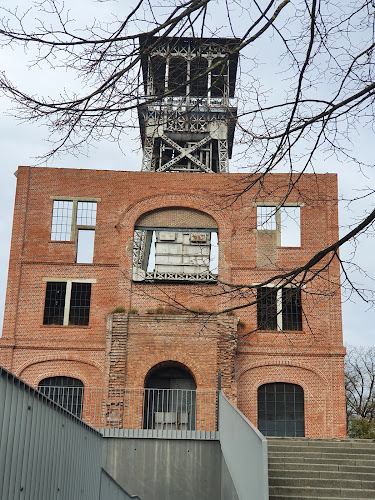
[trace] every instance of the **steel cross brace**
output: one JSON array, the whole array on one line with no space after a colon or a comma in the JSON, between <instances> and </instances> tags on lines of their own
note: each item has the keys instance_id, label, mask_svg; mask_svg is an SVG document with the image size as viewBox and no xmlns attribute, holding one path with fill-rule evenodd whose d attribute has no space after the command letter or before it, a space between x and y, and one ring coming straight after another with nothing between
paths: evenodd
<instances>
[{"instance_id":1,"label":"steel cross brace","mask_svg":"<svg viewBox=\"0 0 375 500\"><path fill-rule=\"evenodd\" d=\"M181 159L185 157L189 158L189 159L203 170L207 172L211 172L213 171L198 159L194 157L191 153L197 150L212 139L209 135L203 139L189 148L185 149L179 145L174 141L167 136L163 134L161 135L161 139L168 144L173 148L179 152L180 154L156 170L160 171L164 171L166 170L175 164Z\"/></svg>"}]
</instances>

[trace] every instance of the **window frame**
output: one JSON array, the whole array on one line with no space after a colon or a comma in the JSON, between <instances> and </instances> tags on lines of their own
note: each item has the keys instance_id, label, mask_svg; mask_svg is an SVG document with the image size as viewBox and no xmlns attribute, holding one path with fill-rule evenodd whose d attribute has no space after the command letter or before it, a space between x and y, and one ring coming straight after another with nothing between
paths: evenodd
<instances>
[{"instance_id":1,"label":"window frame","mask_svg":"<svg viewBox=\"0 0 375 500\"><path fill-rule=\"evenodd\" d=\"M82 279L76 278L55 278L43 277L41 281L46 282L45 292L45 296L43 314L43 325L46 326L53 326L51 327L62 326L89 327L90 319L91 299L92 291L92 287L91 285L90 292L89 319L87 324L71 324L70 321L71 301L72 291L72 283L88 283L92 285L97 282L95 278ZM47 287L47 283L66 283L64 308L63 323L61 324L45 323L44 320L46 300Z\"/></svg>"},{"instance_id":2,"label":"window frame","mask_svg":"<svg viewBox=\"0 0 375 500\"><path fill-rule=\"evenodd\" d=\"M261 314L259 310L260 309L261 299L259 299L257 292L257 331L284 331L299 332L303 332L303 315L302 298L301 287L290 285L286 285L285 287L281 287L276 290L276 329L269 329L259 328L259 318ZM283 290L290 290L294 289L298 292L299 290L299 309L300 321L299 321L301 328L297 329L288 330L283 327L283 317L285 313L283 306ZM271 288L269 289L276 288L276 285L272 284L267 284L269 285L262 286L257 289L257 291L262 289Z\"/></svg>"},{"instance_id":3,"label":"window frame","mask_svg":"<svg viewBox=\"0 0 375 500\"><path fill-rule=\"evenodd\" d=\"M302 248L302 225L301 221L302 219L300 210L299 224L300 234L300 245L294 246L282 245L281 242L282 227L281 212L282 208L303 208L306 204L295 202L297 203L287 202L283 203L267 202L255 202L254 205L256 209L256 226L255 231L258 232L259 231L272 233L276 233L276 246L282 248L287 248L298 249ZM258 208L263 208L272 208L274 209L272 214L270 214L268 223L275 225L275 229L271 229L259 227L258 222ZM270 220L274 217L274 222Z\"/></svg>"},{"instance_id":4,"label":"window frame","mask_svg":"<svg viewBox=\"0 0 375 500\"><path fill-rule=\"evenodd\" d=\"M50 242L55 243L62 243L77 242L79 229L94 230L96 231L97 227L97 224L93 225L87 225L77 224L77 210L79 202L97 203L96 212L97 217L98 204L101 200L101 198L76 197L62 196L49 196L52 201L52 205L50 231ZM52 231L53 209L53 201L65 201L73 203L72 212L72 217L70 233L70 239L62 240L52 239Z\"/></svg>"}]
</instances>

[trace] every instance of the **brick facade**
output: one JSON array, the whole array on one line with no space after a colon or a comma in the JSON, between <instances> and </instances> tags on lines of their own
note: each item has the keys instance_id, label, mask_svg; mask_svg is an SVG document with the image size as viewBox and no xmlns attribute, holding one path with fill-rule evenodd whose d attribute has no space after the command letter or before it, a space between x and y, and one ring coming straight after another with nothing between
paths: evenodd
<instances>
[{"instance_id":1,"label":"brick facade","mask_svg":"<svg viewBox=\"0 0 375 500\"><path fill-rule=\"evenodd\" d=\"M258 283L305 263L318 251L338 239L336 175L304 175L287 199L287 204L301 206L301 247L280 247L274 234L257 231L256 204L282 204L290 178L285 174L271 174L262 184L237 196L250 182L247 175L105 171L20 167L18 171L13 231L3 333L0 345L0 363L33 386L46 377L62 375L78 378L88 387L143 387L147 374L155 364L170 360L183 363L192 373L198 389L216 389L218 372L223 376L223 390L253 423L257 424L257 388L264 383L284 382L302 385L305 397L305 435L312 437L346 437L341 310L338 263L334 261L303 289L302 298L303 310L302 331L258 331L256 306L238 309L235 316L186 313L184 307L213 313L254 300L253 291L243 287L239 293L231 293L224 283L243 285ZM174 210L160 212L165 225L180 227L189 216L195 210L200 224L218 228L219 260L218 283L159 283L133 282L132 276L133 233L136 223L153 224L158 218L148 212L170 208ZM76 238L68 242L50 241L53 199L97 200L94 264L76 264ZM50 279L92 280L89 326L43 325L46 282ZM171 304L181 309L181 314L153 314L153 309ZM131 313L109 314L119 305Z\"/></svg>"}]
</instances>

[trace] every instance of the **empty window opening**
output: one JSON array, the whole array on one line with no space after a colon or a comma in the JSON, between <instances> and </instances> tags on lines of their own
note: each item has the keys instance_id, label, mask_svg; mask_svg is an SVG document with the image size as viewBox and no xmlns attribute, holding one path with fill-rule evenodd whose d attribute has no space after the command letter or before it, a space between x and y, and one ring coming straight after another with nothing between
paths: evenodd
<instances>
[{"instance_id":1,"label":"empty window opening","mask_svg":"<svg viewBox=\"0 0 375 500\"><path fill-rule=\"evenodd\" d=\"M145 385L145 392L143 418L143 427L147 429L170 430L195 430L196 426L196 385L193 377L188 368L180 363L169 361L155 366L150 371L146 378Z\"/></svg>"},{"instance_id":2,"label":"empty window opening","mask_svg":"<svg viewBox=\"0 0 375 500\"><path fill-rule=\"evenodd\" d=\"M77 249L77 253L76 262L79 263L86 263L90 264L93 263L94 249L95 234L95 230L78 229Z\"/></svg>"},{"instance_id":3,"label":"empty window opening","mask_svg":"<svg viewBox=\"0 0 375 500\"><path fill-rule=\"evenodd\" d=\"M178 280L195 279L211 280L215 278L213 273L217 273L218 265L218 241L217 232L200 230L183 230L175 227L173 231L168 228L157 230L143 228L134 230L133 263L134 268L133 277L137 282L146 279L174 279Z\"/></svg>"},{"instance_id":4,"label":"empty window opening","mask_svg":"<svg viewBox=\"0 0 375 500\"><path fill-rule=\"evenodd\" d=\"M277 206L257 206L257 230L272 231L277 231L278 234L277 239L278 245L284 247L301 247L301 234L300 211L300 206L283 206L278 208Z\"/></svg>"},{"instance_id":5,"label":"empty window opening","mask_svg":"<svg viewBox=\"0 0 375 500\"><path fill-rule=\"evenodd\" d=\"M266 206L257 206L257 230L277 230L276 219L276 207Z\"/></svg>"},{"instance_id":6,"label":"empty window opening","mask_svg":"<svg viewBox=\"0 0 375 500\"><path fill-rule=\"evenodd\" d=\"M51 240L56 241L71 241L72 222L73 206L73 201L58 200L54 200L53 205L52 221L51 232Z\"/></svg>"},{"instance_id":7,"label":"empty window opening","mask_svg":"<svg viewBox=\"0 0 375 500\"><path fill-rule=\"evenodd\" d=\"M281 226L281 246L294 247L301 247L301 239L300 216L300 207L282 207L281 210L280 224Z\"/></svg>"},{"instance_id":8,"label":"empty window opening","mask_svg":"<svg viewBox=\"0 0 375 500\"><path fill-rule=\"evenodd\" d=\"M83 397L84 391L84 385L81 380L74 378L62 376L51 377L41 380L38 386L38 390L56 403L77 417L82 418Z\"/></svg>"},{"instance_id":9,"label":"empty window opening","mask_svg":"<svg viewBox=\"0 0 375 500\"><path fill-rule=\"evenodd\" d=\"M135 227L133 243L133 281L156 280L205 281L215 281L218 277L214 274L218 267L218 231L216 221L206 213L194 209L179 207L170 207L156 210L145 214L139 218Z\"/></svg>"},{"instance_id":10,"label":"empty window opening","mask_svg":"<svg viewBox=\"0 0 375 500\"><path fill-rule=\"evenodd\" d=\"M302 387L295 384L277 382L261 385L258 389L258 428L262 434L266 436L289 437L304 437L304 392Z\"/></svg>"},{"instance_id":11,"label":"empty window opening","mask_svg":"<svg viewBox=\"0 0 375 500\"><path fill-rule=\"evenodd\" d=\"M211 76L211 97L223 97L227 92L228 70L227 62L225 60L221 60L221 58L217 58L212 61L212 65L216 66L212 69Z\"/></svg>"},{"instance_id":12,"label":"empty window opening","mask_svg":"<svg viewBox=\"0 0 375 500\"><path fill-rule=\"evenodd\" d=\"M170 57L169 62L168 88L172 96L186 96L187 67L187 62L185 58L179 57Z\"/></svg>"},{"instance_id":13,"label":"empty window opening","mask_svg":"<svg viewBox=\"0 0 375 500\"><path fill-rule=\"evenodd\" d=\"M151 72L150 76L153 80L153 94L160 96L164 94L165 90L165 80L166 66L166 62L165 58L159 56L151 57Z\"/></svg>"},{"instance_id":14,"label":"empty window opening","mask_svg":"<svg viewBox=\"0 0 375 500\"><path fill-rule=\"evenodd\" d=\"M208 85L208 75L207 71L208 63L207 59L202 57L198 57L190 60L190 95L192 96L203 97L207 95Z\"/></svg>"},{"instance_id":15,"label":"empty window opening","mask_svg":"<svg viewBox=\"0 0 375 500\"><path fill-rule=\"evenodd\" d=\"M46 290L43 325L82 325L84 326L89 324L90 305L91 293L91 282L81 282L68 280L70 281L55 282L51 281L47 282Z\"/></svg>"},{"instance_id":16,"label":"empty window opening","mask_svg":"<svg viewBox=\"0 0 375 500\"><path fill-rule=\"evenodd\" d=\"M258 330L277 330L302 331L302 316L301 289L292 287L283 288L276 291L271 287L262 287L257 290L257 326Z\"/></svg>"}]
</instances>

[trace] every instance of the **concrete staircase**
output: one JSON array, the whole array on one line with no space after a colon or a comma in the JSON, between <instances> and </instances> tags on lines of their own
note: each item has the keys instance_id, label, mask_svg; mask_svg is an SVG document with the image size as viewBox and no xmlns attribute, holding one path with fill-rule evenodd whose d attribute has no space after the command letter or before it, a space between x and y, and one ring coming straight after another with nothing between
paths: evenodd
<instances>
[{"instance_id":1,"label":"concrete staircase","mask_svg":"<svg viewBox=\"0 0 375 500\"><path fill-rule=\"evenodd\" d=\"M360 499L370 499L375 500L375 441L371 440L291 438L268 438L269 472L269 500L301 499L318 500L343 499L347 500Z\"/></svg>"}]
</instances>

